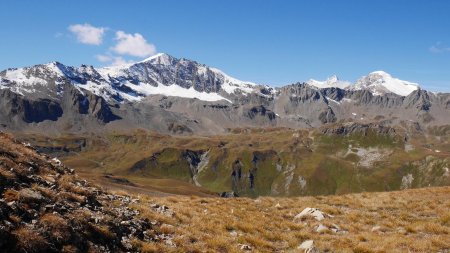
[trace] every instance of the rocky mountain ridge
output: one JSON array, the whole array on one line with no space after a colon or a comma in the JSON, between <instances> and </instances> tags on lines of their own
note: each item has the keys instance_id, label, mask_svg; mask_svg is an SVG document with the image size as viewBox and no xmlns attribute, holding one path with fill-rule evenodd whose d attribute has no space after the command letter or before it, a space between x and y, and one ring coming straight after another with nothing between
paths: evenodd
<instances>
[{"instance_id":1,"label":"rocky mountain ridge","mask_svg":"<svg viewBox=\"0 0 450 253\"><path fill-rule=\"evenodd\" d=\"M84 65L77 68L64 65L58 62L17 69L8 69L0 72L0 129L29 130L51 129L56 132L83 132L135 128L144 128L166 133L194 133L205 134L224 133L228 128L245 127L270 127L277 126L298 128L315 127L339 121L370 121L391 120L393 124L411 120L425 126L450 124L450 94L435 93L420 89L417 84L396 79L384 72L378 71L360 79L354 85L341 81L335 76L324 82L311 80L305 83L298 83L276 88L238 80L229 76L217 69L186 59L178 59L166 54L158 54L143 61L118 67L96 68Z\"/></svg>"}]
</instances>

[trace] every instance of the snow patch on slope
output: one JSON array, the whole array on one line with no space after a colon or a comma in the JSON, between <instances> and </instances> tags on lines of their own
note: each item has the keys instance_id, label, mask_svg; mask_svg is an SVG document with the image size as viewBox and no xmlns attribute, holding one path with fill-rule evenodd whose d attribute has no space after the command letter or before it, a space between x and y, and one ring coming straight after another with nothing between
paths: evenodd
<instances>
[{"instance_id":1,"label":"snow patch on slope","mask_svg":"<svg viewBox=\"0 0 450 253\"><path fill-rule=\"evenodd\" d=\"M45 85L46 81L38 77L30 75L26 76L24 68L19 68L15 69L8 69L0 80L0 89L9 89L13 92L17 93L24 96L24 93L31 93L35 91L34 86L38 84L41 85Z\"/></svg>"},{"instance_id":2,"label":"snow patch on slope","mask_svg":"<svg viewBox=\"0 0 450 253\"><path fill-rule=\"evenodd\" d=\"M238 90L242 91L244 93L251 93L254 89L257 84L251 82L247 82L236 79L230 76L229 76L222 71L218 69L214 68L210 68L210 70L211 70L217 74L223 76L224 80L224 82L222 85L222 89L229 94L233 94L234 93Z\"/></svg>"},{"instance_id":3,"label":"snow patch on slope","mask_svg":"<svg viewBox=\"0 0 450 253\"><path fill-rule=\"evenodd\" d=\"M200 92L191 87L188 89L179 86L175 84L169 85L167 86L159 83L156 87L146 83L141 83L138 85L133 84L128 82L126 85L135 91L136 91L147 96L152 95L160 95L180 97L189 98L196 98L200 100L207 101L217 101L224 100L232 103L231 101L221 96L216 93L212 93ZM128 100L132 100L137 101L141 100L143 97L131 96L127 96Z\"/></svg>"}]
</instances>

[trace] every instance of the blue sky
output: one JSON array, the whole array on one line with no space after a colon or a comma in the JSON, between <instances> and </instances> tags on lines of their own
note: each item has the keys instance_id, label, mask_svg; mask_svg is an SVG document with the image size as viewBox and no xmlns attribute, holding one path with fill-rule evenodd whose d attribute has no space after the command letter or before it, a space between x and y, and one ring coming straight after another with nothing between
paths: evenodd
<instances>
[{"instance_id":1,"label":"blue sky","mask_svg":"<svg viewBox=\"0 0 450 253\"><path fill-rule=\"evenodd\" d=\"M164 52L174 56L188 58L218 68L239 79L274 85L283 85L312 78L322 80L334 73L344 80L354 81L361 76L376 70L384 70L401 79L418 82L425 88L436 91L450 91L450 1L442 0L415 1L411 0L361 1L356 0L326 1L256 1L245 0L223 1L170 1L28 1L2 1L0 52L0 69L38 64L56 60L69 65L91 64L98 67L124 61L136 61L158 52Z\"/></svg>"}]
</instances>

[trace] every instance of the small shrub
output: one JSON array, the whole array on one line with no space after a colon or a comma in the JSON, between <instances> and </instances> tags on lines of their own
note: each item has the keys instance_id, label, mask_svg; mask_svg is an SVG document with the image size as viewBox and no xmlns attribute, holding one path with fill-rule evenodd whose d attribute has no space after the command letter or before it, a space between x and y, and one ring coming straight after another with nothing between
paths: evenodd
<instances>
[{"instance_id":1,"label":"small shrub","mask_svg":"<svg viewBox=\"0 0 450 253\"><path fill-rule=\"evenodd\" d=\"M48 248L49 244L44 237L35 231L32 230L24 227L23 227L13 231L13 235L15 236L17 241L17 245L16 246L18 251L23 251L28 253L37 252L46 252Z\"/></svg>"},{"instance_id":2,"label":"small shrub","mask_svg":"<svg viewBox=\"0 0 450 253\"><path fill-rule=\"evenodd\" d=\"M54 214L49 213L47 214L46 214L41 218L39 222L49 236L49 237L54 239L55 241L60 242L70 239L71 231L70 227L68 225L66 220L59 216L60 215Z\"/></svg>"},{"instance_id":3,"label":"small shrub","mask_svg":"<svg viewBox=\"0 0 450 253\"><path fill-rule=\"evenodd\" d=\"M19 199L19 195L17 191L9 189L7 190L3 193L3 198L4 198L6 202L17 201Z\"/></svg>"}]
</instances>

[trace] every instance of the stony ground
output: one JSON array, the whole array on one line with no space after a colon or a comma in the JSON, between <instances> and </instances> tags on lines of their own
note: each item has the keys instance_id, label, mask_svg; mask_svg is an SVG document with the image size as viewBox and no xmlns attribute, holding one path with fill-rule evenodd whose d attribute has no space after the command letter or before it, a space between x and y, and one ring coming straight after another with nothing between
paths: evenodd
<instances>
[{"instance_id":1,"label":"stony ground","mask_svg":"<svg viewBox=\"0 0 450 253\"><path fill-rule=\"evenodd\" d=\"M159 232L159 225L158 221L142 218L137 210L129 206L139 203L139 199L121 195L107 193L75 175L73 170L66 167L57 159L44 156L37 153L33 148L16 141L8 135L0 133L0 252L121 252L138 251L136 244L143 242L157 242L170 240L170 236L161 236Z\"/></svg>"}]
</instances>

